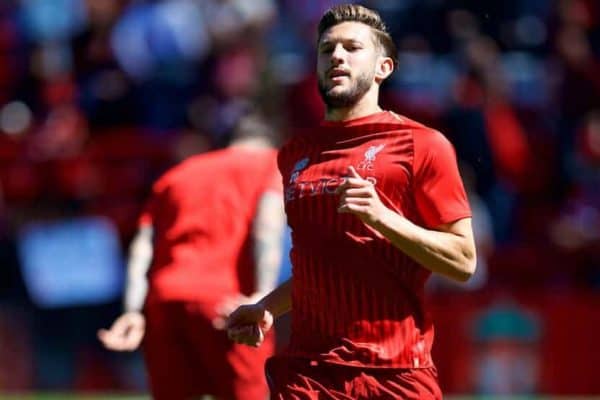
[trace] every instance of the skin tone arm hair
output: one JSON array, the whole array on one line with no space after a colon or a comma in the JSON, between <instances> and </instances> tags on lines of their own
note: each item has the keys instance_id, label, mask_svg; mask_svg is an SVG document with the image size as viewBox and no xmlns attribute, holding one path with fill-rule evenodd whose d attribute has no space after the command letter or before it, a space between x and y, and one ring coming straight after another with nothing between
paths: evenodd
<instances>
[{"instance_id":1,"label":"skin tone arm hair","mask_svg":"<svg viewBox=\"0 0 600 400\"><path fill-rule=\"evenodd\" d=\"M117 318L109 329L102 329L98 331L98 338L107 349L118 351L135 351L139 346L145 333L145 318L141 312L147 292L147 285L146 274L151 264L153 251L152 244L153 228L148 226L139 229L130 246L127 270L127 279L124 303L124 313Z\"/></svg>"},{"instance_id":2,"label":"skin tone arm hair","mask_svg":"<svg viewBox=\"0 0 600 400\"><path fill-rule=\"evenodd\" d=\"M153 231L152 227L148 226L140 228L133 240L130 249L127 270L127 282L124 303L124 307L125 311L141 311L147 294L147 282L146 275L150 267L153 254L152 241Z\"/></svg>"},{"instance_id":3,"label":"skin tone arm hair","mask_svg":"<svg viewBox=\"0 0 600 400\"><path fill-rule=\"evenodd\" d=\"M262 196L259 202L257 212L253 224L254 254L256 268L255 271L255 292L260 298L275 288L279 274L282 257L282 242L285 225L285 213L283 205L283 201L281 193L272 191L267 191Z\"/></svg>"}]
</instances>

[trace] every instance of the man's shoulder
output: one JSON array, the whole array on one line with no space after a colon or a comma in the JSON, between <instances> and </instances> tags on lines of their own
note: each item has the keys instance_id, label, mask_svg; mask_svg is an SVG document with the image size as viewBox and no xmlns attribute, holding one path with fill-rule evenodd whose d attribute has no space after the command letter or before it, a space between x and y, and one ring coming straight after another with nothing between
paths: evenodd
<instances>
[{"instance_id":1,"label":"man's shoulder","mask_svg":"<svg viewBox=\"0 0 600 400\"><path fill-rule=\"evenodd\" d=\"M203 169L210 159L216 156L218 157L221 150L214 151L210 151L190 156L180 161L171 167L160 176L156 182L156 185L163 186L167 186L173 182L194 174L199 170Z\"/></svg>"},{"instance_id":2,"label":"man's shoulder","mask_svg":"<svg viewBox=\"0 0 600 400\"><path fill-rule=\"evenodd\" d=\"M213 152L208 152L206 153L202 153L191 156L182 160L169 169L163 176L164 179L172 178L180 175L185 174L189 171L197 168L202 165L205 161Z\"/></svg>"},{"instance_id":3,"label":"man's shoulder","mask_svg":"<svg viewBox=\"0 0 600 400\"><path fill-rule=\"evenodd\" d=\"M389 110L387 119L392 127L397 126L399 132L405 132L410 135L410 139L414 145L414 152L420 156L432 155L453 150L453 146L447 137L440 131L432 127L400 114L390 111Z\"/></svg>"},{"instance_id":4,"label":"man's shoulder","mask_svg":"<svg viewBox=\"0 0 600 400\"><path fill-rule=\"evenodd\" d=\"M385 123L390 127L395 128L404 132L410 132L417 141L424 142L429 142L435 144L441 142L447 141L445 135L435 128L401 114L389 110L380 122Z\"/></svg>"},{"instance_id":5,"label":"man's shoulder","mask_svg":"<svg viewBox=\"0 0 600 400\"><path fill-rule=\"evenodd\" d=\"M415 144L415 147L428 150L429 151L447 150L448 148L452 146L449 140L443 133L436 129L425 126L421 127L423 128L416 129L413 133L413 140Z\"/></svg>"},{"instance_id":6,"label":"man's shoulder","mask_svg":"<svg viewBox=\"0 0 600 400\"><path fill-rule=\"evenodd\" d=\"M421 131L435 131L435 129L430 127L425 124L401 114L389 110L382 119L382 121L390 125L394 125L401 129L409 129Z\"/></svg>"}]
</instances>

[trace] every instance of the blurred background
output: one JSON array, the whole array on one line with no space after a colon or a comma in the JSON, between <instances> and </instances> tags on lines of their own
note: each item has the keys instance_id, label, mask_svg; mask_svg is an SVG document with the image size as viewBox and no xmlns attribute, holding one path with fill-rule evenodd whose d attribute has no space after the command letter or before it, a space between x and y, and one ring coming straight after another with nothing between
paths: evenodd
<instances>
[{"instance_id":1,"label":"blurred background","mask_svg":"<svg viewBox=\"0 0 600 400\"><path fill-rule=\"evenodd\" d=\"M0 5L0 393L26 393L39 391L145 393L146 381L140 354L113 354L103 350L95 337L96 329L107 326L120 311L126 252L151 183L167 168L190 155L225 146L235 121L252 105L266 112L284 141L295 127L312 126L322 118L323 109L316 88L314 48L318 18L328 7L341 2L332 0L1 0ZM449 394L526 394L599 395L597 331L600 321L600 24L600 3L596 0L499 0L495 1L377 0L361 2L381 12L399 47L400 67L382 90L382 105L443 131L455 146L472 205L479 257L477 275L464 287L436 278L429 285L431 309L437 328L434 350L443 389ZM284 323L279 334L283 346L286 335Z\"/></svg>"}]
</instances>

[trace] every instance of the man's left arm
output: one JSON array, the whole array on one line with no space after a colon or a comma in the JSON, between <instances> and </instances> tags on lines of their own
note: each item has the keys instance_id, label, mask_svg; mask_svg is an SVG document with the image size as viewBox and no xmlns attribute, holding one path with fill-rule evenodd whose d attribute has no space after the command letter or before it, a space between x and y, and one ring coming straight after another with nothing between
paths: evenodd
<instances>
[{"instance_id":1,"label":"man's left arm","mask_svg":"<svg viewBox=\"0 0 600 400\"><path fill-rule=\"evenodd\" d=\"M259 201L252 228L253 232L254 248L255 278L255 292L253 296L257 300L274 289L277 283L281 266L283 237L286 221L285 217L284 204L281 191L269 190L263 193Z\"/></svg>"},{"instance_id":2,"label":"man's left arm","mask_svg":"<svg viewBox=\"0 0 600 400\"><path fill-rule=\"evenodd\" d=\"M389 209L381 202L373 184L360 176L353 167L349 167L349 178L337 189L340 196L340 205L338 211L355 214L366 224L388 239L393 245L423 266L433 272L439 273L455 280L464 282L474 273L476 264L476 253L470 218L462 218L450 223L440 225L433 229L424 228L413 223L401 215Z\"/></svg>"}]
</instances>

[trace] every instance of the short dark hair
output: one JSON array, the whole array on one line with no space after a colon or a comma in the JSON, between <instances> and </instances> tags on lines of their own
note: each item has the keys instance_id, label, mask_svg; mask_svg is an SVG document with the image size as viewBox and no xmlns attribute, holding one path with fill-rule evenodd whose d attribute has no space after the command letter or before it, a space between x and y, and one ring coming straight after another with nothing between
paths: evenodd
<instances>
[{"instance_id":1,"label":"short dark hair","mask_svg":"<svg viewBox=\"0 0 600 400\"><path fill-rule=\"evenodd\" d=\"M376 11L357 4L341 4L333 7L326 11L322 17L318 25L318 37L319 41L324 32L331 27L344 22L359 22L371 27L375 37L378 43L382 48L386 57L390 57L394 63L394 68L397 64L397 51L396 46L388 30L379 13Z\"/></svg>"},{"instance_id":2,"label":"short dark hair","mask_svg":"<svg viewBox=\"0 0 600 400\"><path fill-rule=\"evenodd\" d=\"M244 115L239 118L233 128L232 140L239 140L255 138L263 138L273 145L279 145L279 138L278 133L268 121L263 114L258 111L255 110L249 111Z\"/></svg>"}]
</instances>

